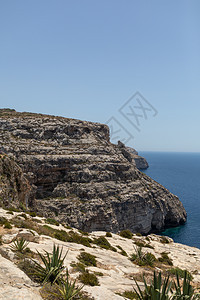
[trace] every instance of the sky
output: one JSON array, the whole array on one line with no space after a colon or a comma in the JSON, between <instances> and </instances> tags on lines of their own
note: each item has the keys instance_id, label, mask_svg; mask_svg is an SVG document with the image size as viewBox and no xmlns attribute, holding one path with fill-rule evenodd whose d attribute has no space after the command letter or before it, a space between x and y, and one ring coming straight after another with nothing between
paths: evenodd
<instances>
[{"instance_id":1,"label":"sky","mask_svg":"<svg viewBox=\"0 0 200 300\"><path fill-rule=\"evenodd\" d=\"M0 108L13 108L19 111L26 111L50 114L108 124L111 129L111 138L115 143L118 139L140 151L167 151L200 152L200 141L199 137L200 121L200 0L170 0L166 1L154 0L50 0L0 0Z\"/></svg>"}]
</instances>

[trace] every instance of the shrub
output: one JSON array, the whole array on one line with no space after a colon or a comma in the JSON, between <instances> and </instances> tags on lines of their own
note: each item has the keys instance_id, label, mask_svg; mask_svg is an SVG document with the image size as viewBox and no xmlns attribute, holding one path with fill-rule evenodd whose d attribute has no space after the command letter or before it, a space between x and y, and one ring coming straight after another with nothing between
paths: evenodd
<instances>
[{"instance_id":1,"label":"shrub","mask_svg":"<svg viewBox=\"0 0 200 300\"><path fill-rule=\"evenodd\" d=\"M99 238L95 238L93 241L93 243L101 247L102 248L109 250L111 250L115 252L118 251L113 247L112 247L110 243L108 241L104 236L100 236Z\"/></svg>"},{"instance_id":2,"label":"shrub","mask_svg":"<svg viewBox=\"0 0 200 300\"><path fill-rule=\"evenodd\" d=\"M59 226L59 222L52 218L48 218L44 221L47 223L53 225Z\"/></svg>"},{"instance_id":3,"label":"shrub","mask_svg":"<svg viewBox=\"0 0 200 300\"><path fill-rule=\"evenodd\" d=\"M35 270L35 263L29 259L25 259L27 258L24 259L19 261L19 263L17 264L20 269L35 282L39 282L42 281L38 277Z\"/></svg>"},{"instance_id":4,"label":"shrub","mask_svg":"<svg viewBox=\"0 0 200 300\"><path fill-rule=\"evenodd\" d=\"M173 262L171 258L169 258L168 254L166 252L162 252L161 255L161 257L157 259L159 260L159 261L165 264L172 265L173 265Z\"/></svg>"},{"instance_id":5,"label":"shrub","mask_svg":"<svg viewBox=\"0 0 200 300\"><path fill-rule=\"evenodd\" d=\"M121 296L132 300L134 299L137 299L137 293L133 291L124 291L124 292L120 294L119 292L120 297Z\"/></svg>"},{"instance_id":6,"label":"shrub","mask_svg":"<svg viewBox=\"0 0 200 300\"><path fill-rule=\"evenodd\" d=\"M8 229L12 229L12 226L9 221L6 221L4 224L4 228Z\"/></svg>"},{"instance_id":7,"label":"shrub","mask_svg":"<svg viewBox=\"0 0 200 300\"><path fill-rule=\"evenodd\" d=\"M153 266L155 261L156 261L156 257L152 254L153 253L147 252L144 256L145 265L152 266Z\"/></svg>"},{"instance_id":8,"label":"shrub","mask_svg":"<svg viewBox=\"0 0 200 300\"><path fill-rule=\"evenodd\" d=\"M145 247L145 243L142 241L136 241L134 242L136 246L141 247Z\"/></svg>"},{"instance_id":9,"label":"shrub","mask_svg":"<svg viewBox=\"0 0 200 300\"><path fill-rule=\"evenodd\" d=\"M95 266L97 265L96 258L95 256L91 254L86 252L83 252L77 257L79 261L83 263L84 265L89 266Z\"/></svg>"},{"instance_id":10,"label":"shrub","mask_svg":"<svg viewBox=\"0 0 200 300\"><path fill-rule=\"evenodd\" d=\"M160 242L164 244L168 244L169 242L168 238L164 237L166 236L161 236L163 237L160 237Z\"/></svg>"},{"instance_id":11,"label":"shrub","mask_svg":"<svg viewBox=\"0 0 200 300\"><path fill-rule=\"evenodd\" d=\"M80 281L81 282L86 285L93 286L98 286L99 284L99 282L97 276L95 274L89 273L88 269L87 271L82 273L83 274L80 274L78 278Z\"/></svg>"},{"instance_id":12,"label":"shrub","mask_svg":"<svg viewBox=\"0 0 200 300\"><path fill-rule=\"evenodd\" d=\"M140 266L153 266L154 262L156 261L156 257L151 253L150 252L146 252L146 253L142 251L142 247L136 247L135 249L135 253L133 253L130 259L132 261Z\"/></svg>"},{"instance_id":13,"label":"shrub","mask_svg":"<svg viewBox=\"0 0 200 300\"><path fill-rule=\"evenodd\" d=\"M28 219L26 214L24 213L20 214L19 213L18 217L23 217L26 221Z\"/></svg>"},{"instance_id":14,"label":"shrub","mask_svg":"<svg viewBox=\"0 0 200 300\"><path fill-rule=\"evenodd\" d=\"M7 222L9 221L5 218L3 217L0 217L0 225L3 225Z\"/></svg>"},{"instance_id":15,"label":"shrub","mask_svg":"<svg viewBox=\"0 0 200 300\"><path fill-rule=\"evenodd\" d=\"M83 235L88 236L89 234L90 233L80 230L78 231Z\"/></svg>"},{"instance_id":16,"label":"shrub","mask_svg":"<svg viewBox=\"0 0 200 300\"><path fill-rule=\"evenodd\" d=\"M126 229L128 230L122 230L119 234L120 236L126 238L131 239L133 235L133 234L130 230Z\"/></svg>"},{"instance_id":17,"label":"shrub","mask_svg":"<svg viewBox=\"0 0 200 300\"><path fill-rule=\"evenodd\" d=\"M192 280L193 278L192 274L187 270L179 269L181 268L175 267L177 268L172 268L168 270L169 274L176 275L177 273L180 278L184 278L185 273L186 271L187 275L188 279Z\"/></svg>"},{"instance_id":18,"label":"shrub","mask_svg":"<svg viewBox=\"0 0 200 300\"><path fill-rule=\"evenodd\" d=\"M77 263L71 263L70 266L74 268L72 269L77 272L85 272L86 270L85 269L85 265L83 263L79 262Z\"/></svg>"},{"instance_id":19,"label":"shrub","mask_svg":"<svg viewBox=\"0 0 200 300\"><path fill-rule=\"evenodd\" d=\"M140 233L136 233L136 236L142 236L142 234Z\"/></svg>"},{"instance_id":20,"label":"shrub","mask_svg":"<svg viewBox=\"0 0 200 300\"><path fill-rule=\"evenodd\" d=\"M112 234L110 232L106 232L106 237L112 237Z\"/></svg>"},{"instance_id":21,"label":"shrub","mask_svg":"<svg viewBox=\"0 0 200 300\"><path fill-rule=\"evenodd\" d=\"M93 273L97 276L101 276L101 277L105 275L101 272L95 272Z\"/></svg>"},{"instance_id":22,"label":"shrub","mask_svg":"<svg viewBox=\"0 0 200 300\"><path fill-rule=\"evenodd\" d=\"M137 245L139 247L144 247L154 249L154 247L149 244L146 243L142 241L136 241L134 242L136 246Z\"/></svg>"},{"instance_id":23,"label":"shrub","mask_svg":"<svg viewBox=\"0 0 200 300\"><path fill-rule=\"evenodd\" d=\"M36 217L36 213L34 212L29 212L29 215L32 217Z\"/></svg>"},{"instance_id":24,"label":"shrub","mask_svg":"<svg viewBox=\"0 0 200 300\"><path fill-rule=\"evenodd\" d=\"M7 211L6 214L10 214L13 215L15 214L11 211Z\"/></svg>"},{"instance_id":25,"label":"shrub","mask_svg":"<svg viewBox=\"0 0 200 300\"><path fill-rule=\"evenodd\" d=\"M117 245L117 249L118 247L121 251L120 254L124 256L128 256L126 252L121 246Z\"/></svg>"}]
</instances>

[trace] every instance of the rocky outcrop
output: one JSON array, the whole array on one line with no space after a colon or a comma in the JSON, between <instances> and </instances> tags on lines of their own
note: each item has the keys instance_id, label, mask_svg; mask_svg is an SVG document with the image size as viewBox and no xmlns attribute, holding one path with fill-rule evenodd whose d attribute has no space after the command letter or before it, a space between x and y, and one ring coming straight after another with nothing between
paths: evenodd
<instances>
[{"instance_id":1,"label":"rocky outcrop","mask_svg":"<svg viewBox=\"0 0 200 300\"><path fill-rule=\"evenodd\" d=\"M30 192L31 188L22 171L20 167L14 162L13 158L6 156L8 155L0 154L0 199L1 205L7 207L24 208L28 206L28 198L30 201L31 197L31 193Z\"/></svg>"},{"instance_id":2,"label":"rocky outcrop","mask_svg":"<svg viewBox=\"0 0 200 300\"><path fill-rule=\"evenodd\" d=\"M46 216L52 216L61 221L86 231L99 230L105 230L115 232L127 228L135 232L147 233L151 231L157 231L169 226L176 226L186 221L186 212L178 198L172 194L166 189L139 171L136 167L133 153L120 145L111 144L109 138L109 130L107 125L59 117L27 113L21 113L1 110L0 115L0 137L1 151L13 156L22 169L32 188L32 196L35 192L35 209ZM33 201L29 199L29 203L33 205Z\"/></svg>"},{"instance_id":3,"label":"rocky outcrop","mask_svg":"<svg viewBox=\"0 0 200 300\"><path fill-rule=\"evenodd\" d=\"M139 170L143 170L148 168L149 166L147 160L143 157L139 156L137 151L133 148L129 147L126 147L123 143L119 141L118 144L119 147L124 148L129 152L133 154L133 156L132 156L135 162L136 166Z\"/></svg>"}]
</instances>

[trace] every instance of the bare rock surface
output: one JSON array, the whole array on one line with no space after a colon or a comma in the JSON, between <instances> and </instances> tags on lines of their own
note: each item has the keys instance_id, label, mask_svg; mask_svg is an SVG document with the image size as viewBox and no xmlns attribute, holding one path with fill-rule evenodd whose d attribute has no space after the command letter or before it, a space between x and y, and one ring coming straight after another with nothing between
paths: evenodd
<instances>
[{"instance_id":1,"label":"bare rock surface","mask_svg":"<svg viewBox=\"0 0 200 300\"><path fill-rule=\"evenodd\" d=\"M136 166L139 170L144 170L148 168L149 166L147 160L143 157L139 156L137 151L133 148L129 147L126 147L123 143L119 142L118 141L118 145L122 147L123 149L123 147L129 152L134 155L132 156L135 162Z\"/></svg>"},{"instance_id":2,"label":"bare rock surface","mask_svg":"<svg viewBox=\"0 0 200 300\"><path fill-rule=\"evenodd\" d=\"M6 259L0 255L0 299L13 300L20 300L24 299L29 300L27 299L34 300L38 300L42 299L39 293L38 289L26 274L19 269L15 264L7 259Z\"/></svg>"},{"instance_id":3,"label":"bare rock surface","mask_svg":"<svg viewBox=\"0 0 200 300\"><path fill-rule=\"evenodd\" d=\"M200 249L176 243L171 239L166 237L164 241L162 236L151 234L146 237L134 234L131 239L124 238L116 234L111 234L111 236L106 238L110 245L116 249L116 252L104 249L96 244L92 243L90 247L74 242L67 242L45 235L41 235L38 241L31 241L28 246L33 253L45 253L44 251L51 253L54 244L59 245L63 250L63 254L68 253L63 264L68 268L71 279L77 279L77 285L82 285L78 280L80 272L74 268L74 264L79 262L79 255L84 251L93 255L96 257L97 265L87 267L90 273L97 274L99 282L99 286L91 286L85 285L83 290L88 293L91 299L100 300L121 300L126 299L118 294L121 294L125 291L131 291L135 285L135 278L142 289L143 287L142 277L144 273L147 280L151 279L154 270L161 271L163 276L167 276L168 269L178 267L182 269L186 269L193 275L193 283L196 287L200 287ZM11 261L4 258L0 254L0 299L40 299L38 287L12 262L15 261L14 255L9 255L11 242L8 244L2 244L0 247L0 252L8 255ZM138 243L143 243L142 251L144 253L151 252L158 260L163 253L167 253L173 264L173 266L161 263L154 267L140 266L130 261L130 257L134 253ZM24 228L14 228L5 230L0 226L0 232L3 237L14 232L16 234L23 232ZM62 225L57 226L48 224L52 229L65 231L66 233L73 232L81 235L81 232L73 228L68 229ZM102 231L94 231L85 236L93 241L97 238L106 236L106 232ZM46 224L44 218L39 218L41 226ZM6 216L6 212L0 209L0 217ZM127 255L122 255L121 248L125 251ZM15 213L14 218L21 215L19 213ZM26 229L26 232L31 232L33 229ZM33 224L31 219L29 224ZM11 224L13 219L10 219Z\"/></svg>"},{"instance_id":4,"label":"bare rock surface","mask_svg":"<svg viewBox=\"0 0 200 300\"><path fill-rule=\"evenodd\" d=\"M109 138L109 130L107 125L52 116L28 113L19 113L7 110L0 110L0 145L1 152L13 157L22 170L32 190L26 196L26 203L30 208L45 216L54 217L59 221L68 223L72 226L86 231L103 230L115 232L124 229L129 229L134 232L148 233L152 231L159 231L166 227L182 224L186 221L186 212L178 198L162 186L138 170L135 163L135 154L124 146L111 144ZM5 198L8 204L11 198Z\"/></svg>"}]
</instances>

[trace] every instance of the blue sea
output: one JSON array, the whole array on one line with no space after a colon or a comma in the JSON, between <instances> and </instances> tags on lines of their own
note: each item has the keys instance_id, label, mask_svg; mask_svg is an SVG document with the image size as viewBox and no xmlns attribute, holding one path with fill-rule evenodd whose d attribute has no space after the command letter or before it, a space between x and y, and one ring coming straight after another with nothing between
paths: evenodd
<instances>
[{"instance_id":1,"label":"blue sea","mask_svg":"<svg viewBox=\"0 0 200 300\"><path fill-rule=\"evenodd\" d=\"M174 228L170 228L161 233L170 237L176 242L200 248L200 153L182 153L160 152L147 152L145 151L138 154L146 158L149 164L149 168L143 172L161 184L174 194L177 195L182 202L187 212L187 224Z\"/></svg>"}]
</instances>

